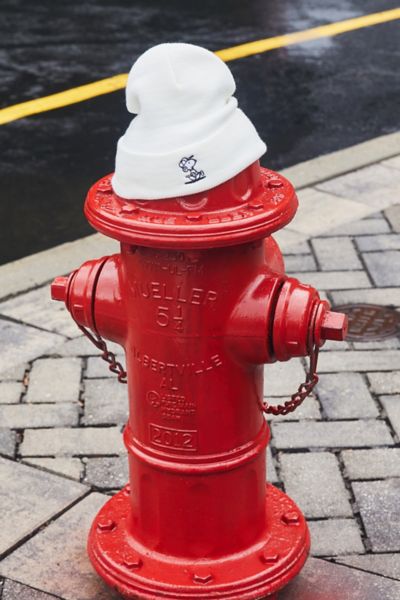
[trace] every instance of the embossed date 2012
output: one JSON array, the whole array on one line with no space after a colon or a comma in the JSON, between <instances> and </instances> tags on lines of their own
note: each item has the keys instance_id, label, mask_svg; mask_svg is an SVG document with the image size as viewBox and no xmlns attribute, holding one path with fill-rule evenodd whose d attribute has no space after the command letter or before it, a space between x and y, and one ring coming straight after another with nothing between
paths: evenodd
<instances>
[{"instance_id":1,"label":"embossed date 2012","mask_svg":"<svg viewBox=\"0 0 400 600\"><path fill-rule=\"evenodd\" d=\"M149 426L149 431L150 443L155 446L170 449L178 449L183 451L192 452L197 450L197 430L181 430L164 427L150 423Z\"/></svg>"}]
</instances>

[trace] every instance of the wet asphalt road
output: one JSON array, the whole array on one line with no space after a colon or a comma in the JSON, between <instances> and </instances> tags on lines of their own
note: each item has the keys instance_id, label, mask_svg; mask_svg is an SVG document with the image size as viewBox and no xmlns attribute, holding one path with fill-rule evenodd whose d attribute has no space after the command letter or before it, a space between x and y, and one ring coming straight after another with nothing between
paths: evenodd
<instances>
[{"instance_id":1,"label":"wet asphalt road","mask_svg":"<svg viewBox=\"0 0 400 600\"><path fill-rule=\"evenodd\" d=\"M156 43L175 41L191 42L215 50L246 42L397 7L396 0L253 0L205 0L201 2L133 0L98 1L3 0L1 6L0 41L1 107L64 90L127 71L139 54ZM398 129L400 86L398 71L400 55L400 25L395 21L332 37L280 49L228 63L237 81L239 104L253 121L269 148L262 164L279 169ZM26 118L0 127L0 145L2 156L0 163L1 190L0 205L0 264L86 235L92 231L83 216L82 207L87 188L99 177L113 170L116 141L130 121L124 103L124 93L120 91L61 109Z\"/></svg>"}]
</instances>

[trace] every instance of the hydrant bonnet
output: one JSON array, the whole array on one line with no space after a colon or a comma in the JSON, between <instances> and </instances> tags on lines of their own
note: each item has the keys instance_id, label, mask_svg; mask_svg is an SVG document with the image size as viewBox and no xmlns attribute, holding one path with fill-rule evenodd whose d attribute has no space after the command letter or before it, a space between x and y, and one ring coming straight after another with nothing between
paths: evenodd
<instances>
[{"instance_id":1,"label":"hydrant bonnet","mask_svg":"<svg viewBox=\"0 0 400 600\"><path fill-rule=\"evenodd\" d=\"M194 45L174 43L158 45L145 52L134 64L129 74L126 95L127 109L137 115L118 142L115 173L112 182L114 192L124 199L162 199L198 193L212 188L226 181L260 158L266 152L266 147L248 118L237 106L237 101L232 95L235 90L235 83L229 68L214 53Z\"/></svg>"}]
</instances>

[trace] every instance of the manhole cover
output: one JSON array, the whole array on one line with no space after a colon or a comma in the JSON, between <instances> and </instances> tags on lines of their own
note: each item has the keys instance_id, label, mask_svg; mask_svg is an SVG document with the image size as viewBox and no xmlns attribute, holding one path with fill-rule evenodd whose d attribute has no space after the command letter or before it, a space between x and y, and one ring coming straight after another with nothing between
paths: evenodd
<instances>
[{"instance_id":1,"label":"manhole cover","mask_svg":"<svg viewBox=\"0 0 400 600\"><path fill-rule=\"evenodd\" d=\"M335 311L342 312L348 315L349 323L348 334L345 340L352 341L366 341L379 340L398 335L400 332L400 313L393 309L382 306L369 304L349 304L335 307Z\"/></svg>"}]
</instances>

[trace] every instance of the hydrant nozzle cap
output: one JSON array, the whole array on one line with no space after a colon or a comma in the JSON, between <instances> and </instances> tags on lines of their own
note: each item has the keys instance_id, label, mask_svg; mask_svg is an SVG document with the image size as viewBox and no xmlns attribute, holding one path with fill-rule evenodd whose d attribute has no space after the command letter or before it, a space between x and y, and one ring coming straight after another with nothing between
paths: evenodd
<instances>
[{"instance_id":1,"label":"hydrant nozzle cap","mask_svg":"<svg viewBox=\"0 0 400 600\"><path fill-rule=\"evenodd\" d=\"M332 311L327 311L324 316L322 321L320 334L322 339L326 340L339 341L343 341L347 335L348 325L348 317L343 313L336 312Z\"/></svg>"},{"instance_id":2,"label":"hydrant nozzle cap","mask_svg":"<svg viewBox=\"0 0 400 600\"><path fill-rule=\"evenodd\" d=\"M67 294L68 282L68 277L61 276L55 278L51 285L51 299L59 301L63 301L65 302Z\"/></svg>"},{"instance_id":3,"label":"hydrant nozzle cap","mask_svg":"<svg viewBox=\"0 0 400 600\"><path fill-rule=\"evenodd\" d=\"M267 149L251 122L237 106L237 101L233 96L235 84L232 74L224 62L212 52L191 44L171 43L158 45L145 52L134 64L129 74L126 92L127 109L137 115L118 142L115 172L112 183L115 194L126 199L150 200L185 196L208 190L230 179L260 158Z\"/></svg>"}]
</instances>

